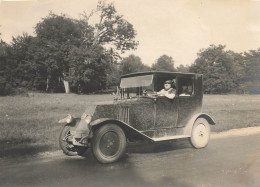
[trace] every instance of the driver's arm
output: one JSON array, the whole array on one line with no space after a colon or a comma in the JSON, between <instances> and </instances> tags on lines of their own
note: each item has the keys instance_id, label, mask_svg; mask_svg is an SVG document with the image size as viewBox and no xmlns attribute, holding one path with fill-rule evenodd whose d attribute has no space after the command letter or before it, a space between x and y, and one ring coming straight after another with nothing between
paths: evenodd
<instances>
[{"instance_id":1,"label":"driver's arm","mask_svg":"<svg viewBox=\"0 0 260 187\"><path fill-rule=\"evenodd\" d=\"M162 91L156 92L158 96L165 96L164 89L160 90Z\"/></svg>"},{"instance_id":2,"label":"driver's arm","mask_svg":"<svg viewBox=\"0 0 260 187\"><path fill-rule=\"evenodd\" d=\"M176 90L172 89L170 91L165 93L165 96L170 99L174 99L174 98L176 94Z\"/></svg>"}]
</instances>

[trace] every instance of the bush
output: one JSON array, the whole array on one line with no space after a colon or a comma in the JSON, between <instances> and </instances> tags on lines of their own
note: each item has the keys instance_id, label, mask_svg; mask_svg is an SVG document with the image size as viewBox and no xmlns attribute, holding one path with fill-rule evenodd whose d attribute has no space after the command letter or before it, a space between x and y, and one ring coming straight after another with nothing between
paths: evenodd
<instances>
[{"instance_id":1,"label":"bush","mask_svg":"<svg viewBox=\"0 0 260 187\"><path fill-rule=\"evenodd\" d=\"M115 94L116 90L117 89L110 88L108 89L104 89L94 92L97 94L112 94L114 92Z\"/></svg>"},{"instance_id":2,"label":"bush","mask_svg":"<svg viewBox=\"0 0 260 187\"><path fill-rule=\"evenodd\" d=\"M17 95L28 96L28 89L26 88L15 88L11 86L13 85L7 84L4 86L5 85L0 85L0 95L2 96L13 95Z\"/></svg>"},{"instance_id":3,"label":"bush","mask_svg":"<svg viewBox=\"0 0 260 187\"><path fill-rule=\"evenodd\" d=\"M7 83L8 84L3 85L5 84L1 84L0 87L0 95L4 96L13 94L14 93L14 89L11 85Z\"/></svg>"},{"instance_id":4,"label":"bush","mask_svg":"<svg viewBox=\"0 0 260 187\"><path fill-rule=\"evenodd\" d=\"M14 93L11 95L16 95L29 96L28 93L28 89L26 88L16 88L15 90L14 88Z\"/></svg>"}]
</instances>

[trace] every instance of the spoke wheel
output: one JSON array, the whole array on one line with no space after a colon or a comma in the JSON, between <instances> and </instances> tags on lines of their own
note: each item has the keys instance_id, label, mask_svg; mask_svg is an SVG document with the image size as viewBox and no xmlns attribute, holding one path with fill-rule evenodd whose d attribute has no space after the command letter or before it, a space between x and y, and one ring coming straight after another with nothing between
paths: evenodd
<instances>
[{"instance_id":1,"label":"spoke wheel","mask_svg":"<svg viewBox=\"0 0 260 187\"><path fill-rule=\"evenodd\" d=\"M67 140L69 139L71 135L70 133L71 127L66 125L67 126L64 126L60 133L59 139L59 143L60 147L65 155L71 156L75 156L78 154L74 151L74 146Z\"/></svg>"},{"instance_id":2,"label":"spoke wheel","mask_svg":"<svg viewBox=\"0 0 260 187\"><path fill-rule=\"evenodd\" d=\"M113 124L108 124L98 128L94 134L94 136L92 142L92 150L95 157L99 162L104 163L109 163L117 161L124 154L126 146L126 139L124 131L118 126Z\"/></svg>"},{"instance_id":3,"label":"spoke wheel","mask_svg":"<svg viewBox=\"0 0 260 187\"><path fill-rule=\"evenodd\" d=\"M209 141L210 135L210 127L207 120L203 118L198 118L195 122L192 129L190 140L191 144L196 148L203 148L207 146Z\"/></svg>"}]
</instances>

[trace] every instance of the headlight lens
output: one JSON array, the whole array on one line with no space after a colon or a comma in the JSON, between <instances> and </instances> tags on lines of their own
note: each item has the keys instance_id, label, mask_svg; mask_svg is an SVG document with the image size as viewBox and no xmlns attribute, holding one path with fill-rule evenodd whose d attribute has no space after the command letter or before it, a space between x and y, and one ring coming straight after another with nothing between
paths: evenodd
<instances>
[{"instance_id":1,"label":"headlight lens","mask_svg":"<svg viewBox=\"0 0 260 187\"><path fill-rule=\"evenodd\" d=\"M87 115L86 113L83 113L81 117L81 120L84 120L88 125L90 123L92 118L91 115Z\"/></svg>"},{"instance_id":2,"label":"headlight lens","mask_svg":"<svg viewBox=\"0 0 260 187\"><path fill-rule=\"evenodd\" d=\"M86 112L85 114L84 112L81 117L81 119L85 119L87 116Z\"/></svg>"},{"instance_id":3,"label":"headlight lens","mask_svg":"<svg viewBox=\"0 0 260 187\"><path fill-rule=\"evenodd\" d=\"M59 119L59 123L66 123L64 122L68 123L71 123L73 119L72 115L70 114L69 113L66 117L60 120Z\"/></svg>"},{"instance_id":4,"label":"headlight lens","mask_svg":"<svg viewBox=\"0 0 260 187\"><path fill-rule=\"evenodd\" d=\"M72 121L72 115L69 114L66 118L66 122L69 123L73 122Z\"/></svg>"},{"instance_id":5,"label":"headlight lens","mask_svg":"<svg viewBox=\"0 0 260 187\"><path fill-rule=\"evenodd\" d=\"M89 115L85 118L85 121L88 125L91 121L92 117Z\"/></svg>"}]
</instances>

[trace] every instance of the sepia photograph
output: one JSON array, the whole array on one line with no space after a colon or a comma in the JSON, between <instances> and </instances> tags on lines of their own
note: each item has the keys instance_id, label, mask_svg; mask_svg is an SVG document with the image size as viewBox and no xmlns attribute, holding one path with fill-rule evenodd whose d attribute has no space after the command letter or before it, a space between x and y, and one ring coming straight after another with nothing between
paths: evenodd
<instances>
[{"instance_id":1,"label":"sepia photograph","mask_svg":"<svg viewBox=\"0 0 260 187\"><path fill-rule=\"evenodd\" d=\"M22 0L0 0L0 187L40 186L61 187L67 186L120 187L156 187L160 186L179 187L225 187L236 186L255 187L260 186L260 0Z\"/></svg>"}]
</instances>

